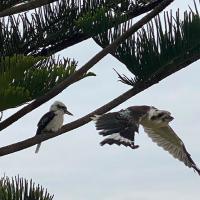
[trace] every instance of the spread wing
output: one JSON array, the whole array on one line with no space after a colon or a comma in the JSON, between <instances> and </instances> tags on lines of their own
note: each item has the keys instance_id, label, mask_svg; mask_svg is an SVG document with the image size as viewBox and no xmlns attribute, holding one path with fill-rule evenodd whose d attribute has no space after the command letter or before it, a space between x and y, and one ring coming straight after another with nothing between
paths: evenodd
<instances>
[{"instance_id":1,"label":"spread wing","mask_svg":"<svg viewBox=\"0 0 200 200\"><path fill-rule=\"evenodd\" d=\"M134 145L134 140L135 132L139 132L138 131L139 124L137 119L135 122L131 116L130 118L130 113L126 110L121 110L123 111L109 113L93 118L96 122L96 130L100 130L99 134L105 136L107 136L107 138L103 140L100 144L102 145L107 144L111 145L114 144L128 146L134 149L139 147L138 145Z\"/></svg>"},{"instance_id":2,"label":"spread wing","mask_svg":"<svg viewBox=\"0 0 200 200\"><path fill-rule=\"evenodd\" d=\"M38 125L38 128L36 134L36 135L41 134L41 132L52 119L54 118L55 114L53 111L50 111L48 112L44 115L42 117L38 123L37 127Z\"/></svg>"},{"instance_id":3,"label":"spread wing","mask_svg":"<svg viewBox=\"0 0 200 200\"><path fill-rule=\"evenodd\" d=\"M161 147L165 150L169 152L173 157L181 161L187 166L191 168L191 167L198 172L199 176L200 175L200 171L193 160L192 159L190 155L187 151L182 141L176 134L170 126L164 126L166 127L154 128L150 128L144 127L144 129L145 131L152 140L153 142L157 143L157 145Z\"/></svg>"}]
</instances>

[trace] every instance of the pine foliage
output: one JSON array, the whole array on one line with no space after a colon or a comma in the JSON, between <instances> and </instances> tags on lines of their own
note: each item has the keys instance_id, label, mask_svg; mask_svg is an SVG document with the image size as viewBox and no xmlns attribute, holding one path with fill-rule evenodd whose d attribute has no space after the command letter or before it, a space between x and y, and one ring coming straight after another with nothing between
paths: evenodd
<instances>
[{"instance_id":1,"label":"pine foliage","mask_svg":"<svg viewBox=\"0 0 200 200\"><path fill-rule=\"evenodd\" d=\"M86 1L78 0L60 0L52 4L46 5L36 10L30 16L25 13L17 16L11 16L5 19L5 18L0 19L0 49L4 51L3 55L23 54L26 55L30 54L35 55L49 56L67 47L82 41L93 36L98 33L106 30L127 20L145 12L145 9L150 3L141 3L141 1L135 0L90 0ZM152 6L157 2L161 2L163 0L155 0ZM0 55L2 55L1 51Z\"/></svg>"},{"instance_id":2,"label":"pine foliage","mask_svg":"<svg viewBox=\"0 0 200 200\"><path fill-rule=\"evenodd\" d=\"M122 82L132 85L139 81L144 81L149 79L153 77L155 73L162 70L167 71L166 66L172 63L176 66L182 61L187 58L187 60L191 59L195 55L200 55L200 17L196 6L196 10L194 11L185 12L183 20L179 19L181 18L178 10L175 17L170 13L166 12L163 18L157 17L143 28L129 38L118 47L116 51L113 55L123 63L128 68L130 72L134 74L134 79L129 79L125 76L120 76ZM112 42L133 24L131 20L105 32L93 38L100 46L104 47ZM161 23L162 19L164 23Z\"/></svg>"},{"instance_id":3,"label":"pine foliage","mask_svg":"<svg viewBox=\"0 0 200 200\"><path fill-rule=\"evenodd\" d=\"M62 49L69 46L102 32L115 25L125 21L132 16L127 14L134 10L137 11L134 15L137 15L138 9L146 5L134 0L117 1L109 0L91 0L87 1L77 0L60 0L52 4L44 6L34 11L31 15L23 14L0 19L0 81L1 85L0 92L0 111L21 105L42 95L48 91L60 82L76 71L76 67L77 63L68 59L56 62L52 58L42 62L44 58L39 55L49 56ZM22 0L8 1L0 1L0 6L3 10L22 2L27 2ZM82 78L91 75L95 75L92 73L87 73Z\"/></svg>"},{"instance_id":4,"label":"pine foliage","mask_svg":"<svg viewBox=\"0 0 200 200\"><path fill-rule=\"evenodd\" d=\"M68 59L61 60L59 59L56 60L52 58L36 57L30 56L16 55L11 57L2 57L0 61L0 111L10 108L18 106L24 103L32 100L46 93L56 85L68 77L76 71L77 63L76 61ZM79 79L89 76L94 75L93 73L88 73Z\"/></svg>"},{"instance_id":5,"label":"pine foliage","mask_svg":"<svg viewBox=\"0 0 200 200\"><path fill-rule=\"evenodd\" d=\"M53 195L50 195L44 188L39 185L36 185L32 180L30 181L27 180L22 178L16 177L11 179L11 180L7 177L3 177L0 181L0 199L3 200L51 200L53 199Z\"/></svg>"},{"instance_id":6,"label":"pine foliage","mask_svg":"<svg viewBox=\"0 0 200 200\"><path fill-rule=\"evenodd\" d=\"M91 0L87 1L77 0L61 0L52 4L44 6L38 9L29 17L25 14L1 19L0 26L0 48L4 50L0 52L3 57L18 55L32 55L37 57L39 55L50 55L68 46L72 45L92 36L101 47L109 45L126 30L131 26L133 22L132 17L138 15L148 6L156 2L162 1L127 0L123 1L119 0ZM196 3L195 5L196 11L185 12L183 21L180 18L178 11L175 17L171 13L165 13L163 18L158 16L144 27L121 44L113 54L118 59L134 74L134 78L129 79L128 77L119 75L122 81L130 85L134 85L137 81L144 81L153 77L157 72L161 70L165 71L167 66L171 63L179 64L181 60L190 59L196 54L200 54L199 48L200 21ZM4 106L6 101L6 95L10 96L19 94L18 105L39 96L45 91L47 91L58 83L62 78L57 79L59 73L69 73L62 70L67 67L59 69L53 63L53 66L48 65L48 68L40 67L31 68L23 74L24 77L20 79L13 78L9 83L7 89L1 90L1 97L5 97L3 101ZM43 76L52 77L52 82L47 84L38 80L46 80ZM8 105L4 107L0 107L0 110L10 107ZM26 101L22 101L22 96L26 97ZM9 103L12 107L18 104ZM28 80L29 84L25 84L25 80ZM38 77L34 81L33 76ZM18 27L20 23L23 27Z\"/></svg>"},{"instance_id":7,"label":"pine foliage","mask_svg":"<svg viewBox=\"0 0 200 200\"><path fill-rule=\"evenodd\" d=\"M0 11L7 9L17 4L27 1L28 0L1 0L0 5Z\"/></svg>"}]
</instances>

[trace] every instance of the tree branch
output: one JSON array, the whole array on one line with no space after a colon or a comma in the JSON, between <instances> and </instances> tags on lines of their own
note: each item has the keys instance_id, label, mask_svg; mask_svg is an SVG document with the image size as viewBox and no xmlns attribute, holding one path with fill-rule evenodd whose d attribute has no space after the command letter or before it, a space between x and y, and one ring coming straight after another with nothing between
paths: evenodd
<instances>
[{"instance_id":1,"label":"tree branch","mask_svg":"<svg viewBox=\"0 0 200 200\"><path fill-rule=\"evenodd\" d=\"M44 141L54 137L56 137L66 132L70 131L79 127L82 126L92 120L90 118L96 114L102 114L110 110L128 99L142 91L145 88L141 88L137 87L139 88L134 88L130 90L129 90L112 101L98 109L83 117L79 119L65 125L61 128L61 130L55 133L47 134L49 133L45 134L38 135L34 137L30 138L20 142L13 144L0 148L0 156L2 156L16 152L32 146L42 141Z\"/></svg>"},{"instance_id":2,"label":"tree branch","mask_svg":"<svg viewBox=\"0 0 200 200\"><path fill-rule=\"evenodd\" d=\"M136 17L149 11L153 9L161 3L164 1L162 0L155 0L157 1L153 1L149 3L146 5L134 8L134 9L128 11L127 15L129 19Z\"/></svg>"},{"instance_id":3,"label":"tree branch","mask_svg":"<svg viewBox=\"0 0 200 200\"><path fill-rule=\"evenodd\" d=\"M145 24L149 21L159 13L170 4L174 0L165 0L160 4L152 11L136 23L123 34L119 37L111 44L109 45L97 54L78 70L72 75L62 82L56 86L50 91L44 95L40 97L14 114L0 123L0 131L4 129L25 115L38 107L49 100L57 95L61 92L67 87L69 86L75 82L85 73L90 69L99 61L109 53L111 53L116 49L119 44L129 37Z\"/></svg>"},{"instance_id":4,"label":"tree branch","mask_svg":"<svg viewBox=\"0 0 200 200\"><path fill-rule=\"evenodd\" d=\"M0 120L1 121L3 117L3 111L0 112L1 113Z\"/></svg>"},{"instance_id":5,"label":"tree branch","mask_svg":"<svg viewBox=\"0 0 200 200\"><path fill-rule=\"evenodd\" d=\"M46 45L50 47L46 48L47 47L41 47L42 49L41 51L36 53L39 56L49 56L55 53L71 46L78 43L91 37L92 36L79 32L78 32L70 38L62 38L62 40L57 42L56 44ZM123 19L129 20L142 14L151 10L161 3L161 2L165 0L156 0L152 2L151 2L146 5L142 6L138 6L130 8L125 15L128 16ZM37 4L35 3L32 5L28 5L31 3L30 2L20 5L16 7L14 6L1 12L0 13L0 17L6 16L9 15L15 14L18 12L12 13L13 9L14 11L17 9L21 12L25 11L27 10L22 10L24 6L24 8L31 6L33 6L31 9L44 5L49 2L50 3L56 1L54 0L47 0L43 1L38 1ZM25 53L29 53L31 50L32 49L28 49ZM36 1L38 0L34 0L34 3Z\"/></svg>"},{"instance_id":6,"label":"tree branch","mask_svg":"<svg viewBox=\"0 0 200 200\"><path fill-rule=\"evenodd\" d=\"M71 46L78 43L91 37L92 36L87 35L83 33L77 33L77 34L73 36L74 37L68 39L64 39L58 43L47 48L42 49L42 51L38 53L37 54L37 55L42 56L47 56L51 55L55 53ZM134 9L128 11L126 15L127 15L127 19L125 18L126 20L130 20L131 19L147 12L153 9L157 6L162 2L165 0L156 0L144 6L136 7L134 7Z\"/></svg>"},{"instance_id":7,"label":"tree branch","mask_svg":"<svg viewBox=\"0 0 200 200\"><path fill-rule=\"evenodd\" d=\"M135 86L135 87L129 90L115 99L101 107L81 118L65 125L61 128L61 130L55 133L47 134L36 135L36 136L17 143L16 143L3 147L0 148L0 156L4 156L13 153L27 148L44 141L58 136L66 132L68 132L75 129L80 127L91 121L91 117L95 115L100 115L109 111L115 107L119 105L137 94L155 84L172 74L184 68L190 64L194 62L200 58L200 57L199 53L189 58L187 56L187 52L186 55L185 60L181 61L180 61L178 65L174 65L173 61L166 65L161 69L163 69L161 72L160 70L152 76L152 78L148 80L143 82L139 82ZM167 71L164 70L168 69Z\"/></svg>"},{"instance_id":8,"label":"tree branch","mask_svg":"<svg viewBox=\"0 0 200 200\"><path fill-rule=\"evenodd\" d=\"M37 8L38 7L43 6L47 4L51 3L55 1L58 1L56 0L31 0L33 1L29 1L29 2L18 5L12 7L7 9L0 12L0 17L3 17L15 14L26 11Z\"/></svg>"},{"instance_id":9,"label":"tree branch","mask_svg":"<svg viewBox=\"0 0 200 200\"><path fill-rule=\"evenodd\" d=\"M4 10L0 12L0 17L3 17L15 14L22 12L28 11L45 5L59 0L32 0L28 2L18 5L16 5L10 8ZM132 18L142 14L149 11L155 7L164 0L158 0L156 1L150 2L150 3L144 6L138 7L137 9L137 7L132 10L131 9L128 13L128 16Z\"/></svg>"},{"instance_id":10,"label":"tree branch","mask_svg":"<svg viewBox=\"0 0 200 200\"><path fill-rule=\"evenodd\" d=\"M72 36L72 37L64 39L58 43L56 44L50 45L50 47L46 48L44 48L39 52L36 53L37 56L51 56L51 55L56 53L62 50L74 45L83 41L90 38L91 37L83 33L77 33Z\"/></svg>"}]
</instances>

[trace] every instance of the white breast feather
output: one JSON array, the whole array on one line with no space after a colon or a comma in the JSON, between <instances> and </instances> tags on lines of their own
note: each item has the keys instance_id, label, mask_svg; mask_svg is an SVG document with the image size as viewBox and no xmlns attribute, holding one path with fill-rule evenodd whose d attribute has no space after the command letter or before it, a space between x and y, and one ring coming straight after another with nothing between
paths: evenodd
<instances>
[{"instance_id":1,"label":"white breast feather","mask_svg":"<svg viewBox=\"0 0 200 200\"><path fill-rule=\"evenodd\" d=\"M59 114L55 115L55 116L48 124L45 128L46 131L51 131L55 132L59 130L62 126L63 124L64 118L63 114Z\"/></svg>"}]
</instances>

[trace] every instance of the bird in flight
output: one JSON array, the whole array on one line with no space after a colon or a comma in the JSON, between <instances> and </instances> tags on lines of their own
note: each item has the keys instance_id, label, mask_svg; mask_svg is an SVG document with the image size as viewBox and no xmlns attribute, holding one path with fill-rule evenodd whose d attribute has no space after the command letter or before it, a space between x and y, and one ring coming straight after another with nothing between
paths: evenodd
<instances>
[{"instance_id":1,"label":"bird in flight","mask_svg":"<svg viewBox=\"0 0 200 200\"><path fill-rule=\"evenodd\" d=\"M61 102L60 101L55 101L52 105L51 104L50 111L43 115L39 122L37 126L38 126L36 134L37 135L50 132L56 132L62 127L64 119L64 114L73 115L73 114L68 111L66 106ZM41 143L38 143L36 147L35 153L38 153L41 145Z\"/></svg>"},{"instance_id":2,"label":"bird in flight","mask_svg":"<svg viewBox=\"0 0 200 200\"><path fill-rule=\"evenodd\" d=\"M184 144L174 131L168 124L175 118L172 117L170 112L164 110L160 110L152 106L132 106L118 112L112 112L101 115L96 115L92 118L95 122L96 128L99 132L99 134L106 137L100 144L103 145L107 144L112 145L112 144L123 145L135 149L140 146L134 144L135 133L139 131L139 125L141 124L149 137L159 146L170 153L173 157L179 160L183 163L190 168L193 168L200 176L200 170L192 159L191 156L186 149Z\"/></svg>"}]
</instances>

